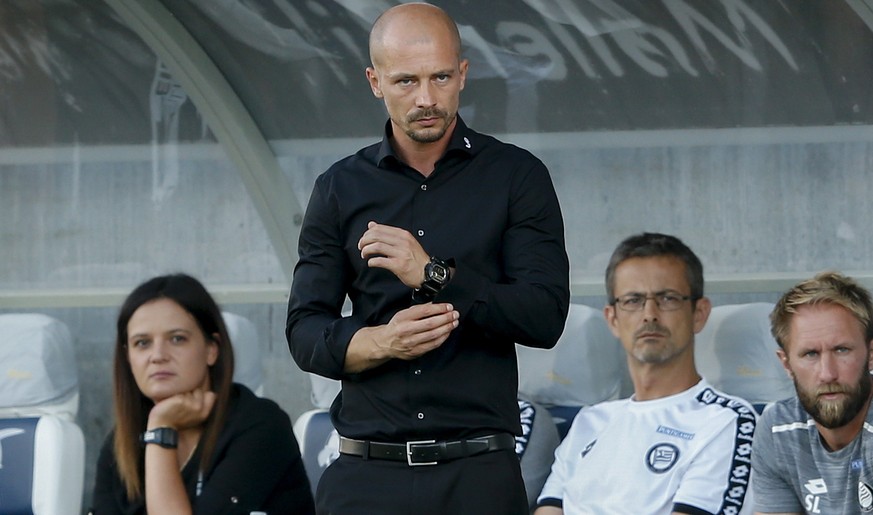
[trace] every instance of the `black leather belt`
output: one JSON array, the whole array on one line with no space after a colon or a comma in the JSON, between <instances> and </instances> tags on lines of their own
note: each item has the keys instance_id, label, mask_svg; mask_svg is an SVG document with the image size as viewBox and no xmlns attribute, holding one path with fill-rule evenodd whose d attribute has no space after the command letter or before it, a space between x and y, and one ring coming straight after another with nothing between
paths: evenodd
<instances>
[{"instance_id":1,"label":"black leather belt","mask_svg":"<svg viewBox=\"0 0 873 515\"><path fill-rule=\"evenodd\" d=\"M462 440L450 441L438 441L430 440L401 443L387 443L358 440L340 437L339 451L344 454L357 456L367 459L377 459L399 461L405 461L409 466L430 465L435 465L439 463L500 450L515 449L515 439L511 434L505 433Z\"/></svg>"}]
</instances>

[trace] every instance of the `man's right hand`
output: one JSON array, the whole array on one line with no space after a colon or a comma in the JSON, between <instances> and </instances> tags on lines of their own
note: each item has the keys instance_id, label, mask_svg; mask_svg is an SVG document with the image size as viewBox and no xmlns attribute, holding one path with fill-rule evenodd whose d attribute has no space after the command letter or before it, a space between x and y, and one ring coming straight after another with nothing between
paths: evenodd
<instances>
[{"instance_id":1,"label":"man's right hand","mask_svg":"<svg viewBox=\"0 0 873 515\"><path fill-rule=\"evenodd\" d=\"M413 360L437 348L444 343L450 334L458 325L459 314L450 303L429 303L412 306L396 313L387 324L373 327L365 327L357 331L351 340L347 350L344 370L348 373L357 373L377 366L391 359Z\"/></svg>"}]
</instances>

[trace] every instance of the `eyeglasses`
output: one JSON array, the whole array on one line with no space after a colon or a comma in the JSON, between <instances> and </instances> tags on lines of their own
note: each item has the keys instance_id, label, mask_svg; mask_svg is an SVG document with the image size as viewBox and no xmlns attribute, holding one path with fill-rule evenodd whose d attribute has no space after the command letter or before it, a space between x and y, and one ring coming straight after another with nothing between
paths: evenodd
<instances>
[{"instance_id":1,"label":"eyeglasses","mask_svg":"<svg viewBox=\"0 0 873 515\"><path fill-rule=\"evenodd\" d=\"M614 299L611 304L626 312L638 312L643 310L648 300L653 299L660 311L674 311L679 309L686 300L698 300L689 295L682 295L676 292L668 291L653 294L648 296L634 293L623 295Z\"/></svg>"}]
</instances>

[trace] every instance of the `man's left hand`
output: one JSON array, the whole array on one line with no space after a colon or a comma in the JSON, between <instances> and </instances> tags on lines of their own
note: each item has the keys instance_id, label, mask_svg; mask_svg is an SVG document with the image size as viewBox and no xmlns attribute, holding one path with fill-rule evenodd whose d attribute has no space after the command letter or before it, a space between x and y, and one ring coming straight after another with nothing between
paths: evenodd
<instances>
[{"instance_id":1,"label":"man's left hand","mask_svg":"<svg viewBox=\"0 0 873 515\"><path fill-rule=\"evenodd\" d=\"M431 258L415 237L409 232L404 229L378 223L371 221L358 243L358 248L361 252L361 257L367 260L368 266L372 268L384 268L395 274L406 286L416 289L420 287L424 279L424 268Z\"/></svg>"}]
</instances>

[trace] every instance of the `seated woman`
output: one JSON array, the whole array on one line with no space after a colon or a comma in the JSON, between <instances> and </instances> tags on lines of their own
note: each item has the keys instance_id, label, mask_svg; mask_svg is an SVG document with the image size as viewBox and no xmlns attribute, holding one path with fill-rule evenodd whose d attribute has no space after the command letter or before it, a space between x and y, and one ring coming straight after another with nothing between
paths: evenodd
<instances>
[{"instance_id":1,"label":"seated woman","mask_svg":"<svg viewBox=\"0 0 873 515\"><path fill-rule=\"evenodd\" d=\"M114 364L114 398L115 428L106 439L98 461L92 513L96 515L117 514L246 514L257 511L272 514L314 514L310 488L289 417L273 401L256 397L247 387L232 382L234 363L232 347L218 306L200 282L184 274L156 277L137 287L123 303L118 317Z\"/></svg>"}]
</instances>

